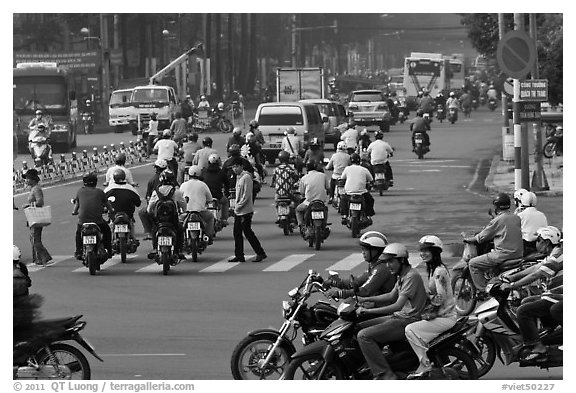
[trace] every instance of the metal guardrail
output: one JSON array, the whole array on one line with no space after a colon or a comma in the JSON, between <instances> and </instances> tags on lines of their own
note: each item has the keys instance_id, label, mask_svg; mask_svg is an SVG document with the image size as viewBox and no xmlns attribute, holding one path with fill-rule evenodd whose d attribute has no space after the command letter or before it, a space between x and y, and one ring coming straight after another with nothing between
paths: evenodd
<instances>
[{"instance_id":1,"label":"metal guardrail","mask_svg":"<svg viewBox=\"0 0 576 393\"><path fill-rule=\"evenodd\" d=\"M82 175L88 171L94 171L97 173L105 173L108 168L115 165L115 158L118 153L126 153L126 167L149 161L147 157L144 145L141 141L134 142L130 140L126 146L123 141L117 146L111 143L110 148L103 146L100 152L97 147L93 147L90 153L84 149L81 154L74 152L71 153L71 157L67 159L64 154L60 154L60 158L58 162L53 155L53 162L48 164L39 166L29 166L27 161L22 161L22 167L19 169L13 168L13 193L17 193L23 191L25 187L25 179L22 177L28 169L34 168L38 170L41 182L45 185L53 184L64 181L75 179Z\"/></svg>"}]
</instances>

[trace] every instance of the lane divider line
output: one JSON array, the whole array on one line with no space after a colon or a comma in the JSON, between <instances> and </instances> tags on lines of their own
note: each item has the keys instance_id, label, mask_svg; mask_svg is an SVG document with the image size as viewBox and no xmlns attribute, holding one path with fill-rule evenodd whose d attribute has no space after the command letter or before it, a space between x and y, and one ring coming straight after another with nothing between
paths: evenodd
<instances>
[{"instance_id":1,"label":"lane divider line","mask_svg":"<svg viewBox=\"0 0 576 393\"><path fill-rule=\"evenodd\" d=\"M364 262L364 260L361 253L355 253L348 256L327 268L325 269L326 271L331 270L339 271L340 270L351 270L360 264Z\"/></svg>"},{"instance_id":2,"label":"lane divider line","mask_svg":"<svg viewBox=\"0 0 576 393\"><path fill-rule=\"evenodd\" d=\"M235 256L233 255L228 258L224 259L201 270L200 269L200 273L218 273L226 271L240 264L244 263L249 262L249 259L255 258L255 255L245 255L246 262L228 262L228 259Z\"/></svg>"}]
</instances>

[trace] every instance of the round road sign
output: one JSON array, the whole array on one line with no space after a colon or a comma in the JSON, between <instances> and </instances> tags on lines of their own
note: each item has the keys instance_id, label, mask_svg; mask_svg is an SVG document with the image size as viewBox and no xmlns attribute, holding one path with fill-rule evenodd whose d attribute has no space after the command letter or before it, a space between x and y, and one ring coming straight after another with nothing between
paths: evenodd
<instances>
[{"instance_id":1,"label":"round road sign","mask_svg":"<svg viewBox=\"0 0 576 393\"><path fill-rule=\"evenodd\" d=\"M497 58L498 64L502 71L508 76L517 79L525 78L535 64L537 54L534 42L524 31L515 31L507 32L498 43L497 50Z\"/></svg>"}]
</instances>

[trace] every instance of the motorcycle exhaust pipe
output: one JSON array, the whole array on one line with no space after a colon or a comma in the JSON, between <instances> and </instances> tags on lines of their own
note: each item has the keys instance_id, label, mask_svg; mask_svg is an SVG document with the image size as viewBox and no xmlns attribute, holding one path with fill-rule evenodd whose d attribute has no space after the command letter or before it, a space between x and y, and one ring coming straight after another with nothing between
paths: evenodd
<instances>
[{"instance_id":1,"label":"motorcycle exhaust pipe","mask_svg":"<svg viewBox=\"0 0 576 393\"><path fill-rule=\"evenodd\" d=\"M203 241L208 242L209 241L209 237L207 235L203 235Z\"/></svg>"}]
</instances>

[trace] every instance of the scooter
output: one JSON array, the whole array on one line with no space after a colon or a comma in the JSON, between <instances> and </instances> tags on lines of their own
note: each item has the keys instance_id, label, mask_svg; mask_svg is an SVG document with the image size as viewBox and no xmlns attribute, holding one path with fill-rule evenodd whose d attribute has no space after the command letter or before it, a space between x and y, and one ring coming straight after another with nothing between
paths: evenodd
<instances>
[{"instance_id":1,"label":"scooter","mask_svg":"<svg viewBox=\"0 0 576 393\"><path fill-rule=\"evenodd\" d=\"M82 128L85 134L89 134L93 133L94 129L94 125L93 114L89 112L83 112L81 115L82 124Z\"/></svg>"},{"instance_id":2,"label":"scooter","mask_svg":"<svg viewBox=\"0 0 576 393\"><path fill-rule=\"evenodd\" d=\"M497 108L498 104L497 100L494 98L490 98L488 102L488 107L490 111L494 111Z\"/></svg>"},{"instance_id":3,"label":"scooter","mask_svg":"<svg viewBox=\"0 0 576 393\"><path fill-rule=\"evenodd\" d=\"M36 136L29 141L29 146L32 158L34 162L39 161L43 165L47 165L52 162L51 148L49 143L50 139L43 136Z\"/></svg>"},{"instance_id":4,"label":"scooter","mask_svg":"<svg viewBox=\"0 0 576 393\"><path fill-rule=\"evenodd\" d=\"M188 212L183 223L185 232L184 235L184 247L187 252L192 255L192 262L198 262L198 255L205 251L208 245L209 238L205 233L205 229L203 224L203 220L198 212Z\"/></svg>"},{"instance_id":5,"label":"scooter","mask_svg":"<svg viewBox=\"0 0 576 393\"><path fill-rule=\"evenodd\" d=\"M424 134L420 132L416 132L415 134L414 132L414 151L419 159L423 159L424 155L430 151L430 150L429 146L425 145L424 142Z\"/></svg>"},{"instance_id":6,"label":"scooter","mask_svg":"<svg viewBox=\"0 0 576 393\"><path fill-rule=\"evenodd\" d=\"M342 220L342 223L350 229L352 233L352 237L355 238L359 236L361 230L366 228L372 224L372 219L366 215L365 210L365 205L364 196L361 194L350 194L352 195L347 195L349 199L348 210L348 216Z\"/></svg>"},{"instance_id":7,"label":"scooter","mask_svg":"<svg viewBox=\"0 0 576 393\"><path fill-rule=\"evenodd\" d=\"M96 223L83 223L81 229L81 233L83 248L83 263L89 270L90 275L95 275L98 270L99 272L101 266L108 258L108 254L103 243L103 235L99 227Z\"/></svg>"},{"instance_id":8,"label":"scooter","mask_svg":"<svg viewBox=\"0 0 576 393\"><path fill-rule=\"evenodd\" d=\"M453 107L450 107L448 111L448 121L452 124L453 124L457 121L458 117L458 109Z\"/></svg>"},{"instance_id":9,"label":"scooter","mask_svg":"<svg viewBox=\"0 0 576 393\"><path fill-rule=\"evenodd\" d=\"M436 114L437 120L441 123L446 119L446 115L444 106L442 104L438 104L440 105L437 105Z\"/></svg>"},{"instance_id":10,"label":"scooter","mask_svg":"<svg viewBox=\"0 0 576 393\"><path fill-rule=\"evenodd\" d=\"M277 223L280 228L282 228L284 235L288 236L292 233L297 224L294 204L291 198L279 198L276 202Z\"/></svg>"},{"instance_id":11,"label":"scooter","mask_svg":"<svg viewBox=\"0 0 576 393\"><path fill-rule=\"evenodd\" d=\"M309 205L304 216L304 223L305 223L302 235L303 239L308 242L309 247L313 247L317 250L320 250L322 242L327 239L330 233L330 229L327 227L332 224L327 223L327 208L324 202L320 200L314 200Z\"/></svg>"},{"instance_id":12,"label":"scooter","mask_svg":"<svg viewBox=\"0 0 576 393\"><path fill-rule=\"evenodd\" d=\"M383 191L387 190L390 186L390 180L387 176L385 164L377 164L373 166L375 181L375 188L377 188L380 196L383 196Z\"/></svg>"},{"instance_id":13,"label":"scooter","mask_svg":"<svg viewBox=\"0 0 576 393\"><path fill-rule=\"evenodd\" d=\"M133 235L133 223L131 218L124 212L115 212L111 227L112 235L112 248L115 253L120 254L122 263L126 263L126 257L128 253L135 253L139 244L139 240L135 239ZM108 200L115 197L109 197Z\"/></svg>"}]
</instances>

